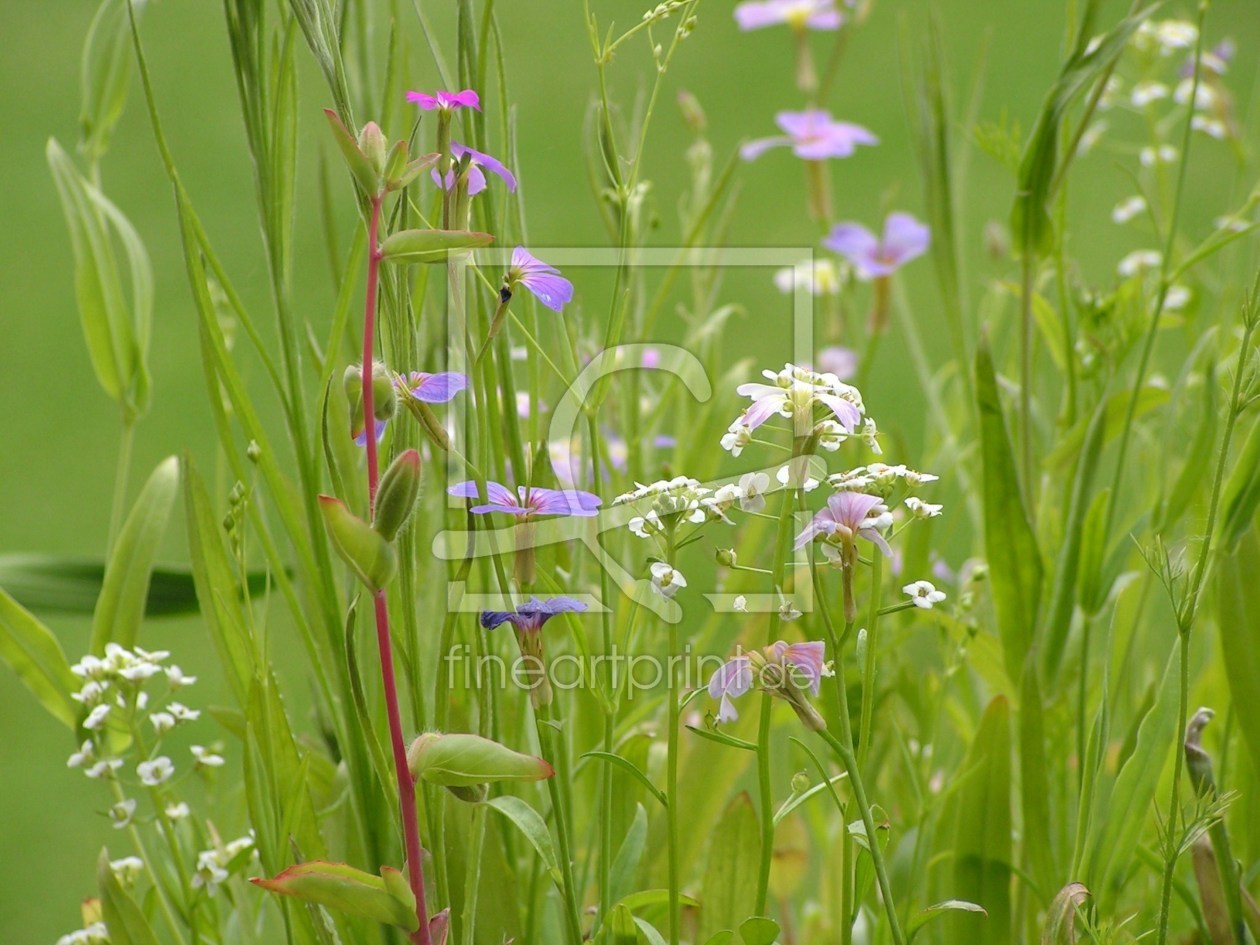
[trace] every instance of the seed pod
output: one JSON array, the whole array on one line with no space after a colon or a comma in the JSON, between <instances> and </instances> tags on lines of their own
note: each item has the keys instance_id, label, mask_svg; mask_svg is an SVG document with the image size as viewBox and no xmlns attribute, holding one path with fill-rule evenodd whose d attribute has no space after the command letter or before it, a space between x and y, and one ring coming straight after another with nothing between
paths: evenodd
<instances>
[{"instance_id":1,"label":"seed pod","mask_svg":"<svg viewBox=\"0 0 1260 945\"><path fill-rule=\"evenodd\" d=\"M416 450L410 449L401 454L392 462L381 479L376 501L376 512L373 527L388 541L393 541L414 510L420 489L422 469L421 457Z\"/></svg>"}]
</instances>

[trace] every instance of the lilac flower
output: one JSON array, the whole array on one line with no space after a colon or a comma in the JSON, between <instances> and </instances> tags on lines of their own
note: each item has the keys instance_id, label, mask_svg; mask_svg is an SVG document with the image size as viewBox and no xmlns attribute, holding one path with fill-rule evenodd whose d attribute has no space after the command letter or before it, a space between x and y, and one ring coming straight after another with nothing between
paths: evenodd
<instances>
[{"instance_id":1,"label":"lilac flower","mask_svg":"<svg viewBox=\"0 0 1260 945\"><path fill-rule=\"evenodd\" d=\"M404 378L399 377L401 392L405 392L417 400L427 403L444 403L450 401L468 386L468 379L466 375L455 372L445 372L433 374L424 372L412 372Z\"/></svg>"},{"instance_id":2,"label":"lilac flower","mask_svg":"<svg viewBox=\"0 0 1260 945\"><path fill-rule=\"evenodd\" d=\"M878 238L869 230L857 223L849 222L838 224L823 242L826 247L844 256L855 268L860 279L869 279L887 276L907 262L921 255L927 250L930 240L930 229L909 214L897 212L887 217L882 238Z\"/></svg>"},{"instance_id":3,"label":"lilac flower","mask_svg":"<svg viewBox=\"0 0 1260 945\"><path fill-rule=\"evenodd\" d=\"M870 516L879 512L882 501L880 497L852 491L835 493L828 499L827 506L817 513L809 525L797 536L793 548L798 550L821 534L829 543L840 544L846 549L855 549L855 538L861 537L875 544L885 556L891 556L891 550Z\"/></svg>"},{"instance_id":4,"label":"lilac flower","mask_svg":"<svg viewBox=\"0 0 1260 945\"><path fill-rule=\"evenodd\" d=\"M846 381L857 373L858 360L856 352L851 349L841 346L830 346L822 349L818 352L816 358L818 366L823 372L833 374L842 381Z\"/></svg>"},{"instance_id":5,"label":"lilac flower","mask_svg":"<svg viewBox=\"0 0 1260 945\"><path fill-rule=\"evenodd\" d=\"M752 403L729 427L721 442L722 447L737 456L751 439L752 433L774 415L792 418L798 435L807 435L814 425L813 416L815 406L820 405L828 411L846 434L850 434L861 420L864 408L858 389L844 383L834 374L814 372L788 363L780 372L763 371L763 376L774 383L748 383L737 386L737 393L752 398Z\"/></svg>"},{"instance_id":6,"label":"lilac flower","mask_svg":"<svg viewBox=\"0 0 1260 945\"><path fill-rule=\"evenodd\" d=\"M564 305L572 300L574 291L572 283L560 275L558 270L535 257L522 247L518 245L513 251L511 265L504 281L508 299L517 285L524 286L544 305L559 313Z\"/></svg>"},{"instance_id":7,"label":"lilac flower","mask_svg":"<svg viewBox=\"0 0 1260 945\"><path fill-rule=\"evenodd\" d=\"M480 111L479 95L473 90L468 89L458 92L436 91L433 95L415 91L407 91L406 96L407 100L418 105L421 110L428 111L440 110L449 112L461 107L470 107Z\"/></svg>"},{"instance_id":8,"label":"lilac flower","mask_svg":"<svg viewBox=\"0 0 1260 945\"><path fill-rule=\"evenodd\" d=\"M798 31L807 28L821 30L836 30L843 24L844 18L841 12L835 8L835 0L749 0L735 7L734 14L740 30L747 31L785 23Z\"/></svg>"},{"instance_id":9,"label":"lilac flower","mask_svg":"<svg viewBox=\"0 0 1260 945\"><path fill-rule=\"evenodd\" d=\"M486 179L482 168L489 170L504 181L510 191L515 191L517 184L516 178L501 162L487 154L452 141L450 145L451 156L457 161L461 161L466 154L471 160L467 175L468 196L475 195L486 189ZM446 191L454 187L456 179L455 170L450 170L442 177L435 168L431 173L435 184Z\"/></svg>"},{"instance_id":10,"label":"lilac flower","mask_svg":"<svg viewBox=\"0 0 1260 945\"><path fill-rule=\"evenodd\" d=\"M741 147L741 157L748 161L753 160L773 147L790 146L798 158L814 161L851 156L858 145L877 145L879 139L866 128L852 123L837 121L825 110L814 109L801 112L779 112L775 120L786 135L754 140Z\"/></svg>"},{"instance_id":11,"label":"lilac flower","mask_svg":"<svg viewBox=\"0 0 1260 945\"><path fill-rule=\"evenodd\" d=\"M724 664L714 673L709 682L708 689L710 696L720 700L717 722L726 722L738 719L738 713L729 699L745 695L753 686L753 674L749 656L736 656Z\"/></svg>"},{"instance_id":12,"label":"lilac flower","mask_svg":"<svg viewBox=\"0 0 1260 945\"><path fill-rule=\"evenodd\" d=\"M804 723L814 728L825 725L805 697L805 692L817 696L825 672L824 643L817 641L790 644L778 641L765 649L736 656L722 665L711 677L708 686L710 696L719 700L718 722L735 721L739 715L730 699L740 697L755 687L788 701Z\"/></svg>"},{"instance_id":13,"label":"lilac flower","mask_svg":"<svg viewBox=\"0 0 1260 945\"><path fill-rule=\"evenodd\" d=\"M481 613L480 620L481 626L486 629L493 629L505 623L511 623L518 632L531 632L538 631L552 617L564 612L582 612L588 609L587 604L572 598L558 597L542 600L532 596L530 600L518 606L515 611L485 611Z\"/></svg>"},{"instance_id":14,"label":"lilac flower","mask_svg":"<svg viewBox=\"0 0 1260 945\"><path fill-rule=\"evenodd\" d=\"M539 515L568 515L585 517L596 516L602 500L593 494L577 490L557 490L535 487L518 486L516 495L502 484L487 481L488 503L472 506L470 511L477 514L504 512L523 518ZM480 498L476 482L466 481L449 487L448 493L458 497L476 499Z\"/></svg>"}]
</instances>

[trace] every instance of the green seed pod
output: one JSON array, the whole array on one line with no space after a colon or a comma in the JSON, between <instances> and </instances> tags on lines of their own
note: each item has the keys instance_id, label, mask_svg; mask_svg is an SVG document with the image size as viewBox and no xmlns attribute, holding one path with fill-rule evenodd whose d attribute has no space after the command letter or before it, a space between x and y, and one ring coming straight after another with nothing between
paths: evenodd
<instances>
[{"instance_id":1,"label":"green seed pod","mask_svg":"<svg viewBox=\"0 0 1260 945\"><path fill-rule=\"evenodd\" d=\"M715 554L715 561L721 566L730 568L736 566L737 560L737 556L734 549L718 549Z\"/></svg>"},{"instance_id":2,"label":"green seed pod","mask_svg":"<svg viewBox=\"0 0 1260 945\"><path fill-rule=\"evenodd\" d=\"M398 565L397 555L392 544L365 522L353 515L343 502L335 498L321 495L318 499L328 532L338 553L372 592L380 591L396 573Z\"/></svg>"},{"instance_id":3,"label":"green seed pod","mask_svg":"<svg viewBox=\"0 0 1260 945\"><path fill-rule=\"evenodd\" d=\"M393 541L414 510L420 489L422 469L421 457L416 450L410 449L396 457L382 477L376 499L376 513L373 527L388 541Z\"/></svg>"},{"instance_id":4,"label":"green seed pod","mask_svg":"<svg viewBox=\"0 0 1260 945\"><path fill-rule=\"evenodd\" d=\"M379 361L373 364L372 382L374 415L377 420L388 420L394 415L397 405L397 395L395 389L394 382L388 367Z\"/></svg>"}]
</instances>

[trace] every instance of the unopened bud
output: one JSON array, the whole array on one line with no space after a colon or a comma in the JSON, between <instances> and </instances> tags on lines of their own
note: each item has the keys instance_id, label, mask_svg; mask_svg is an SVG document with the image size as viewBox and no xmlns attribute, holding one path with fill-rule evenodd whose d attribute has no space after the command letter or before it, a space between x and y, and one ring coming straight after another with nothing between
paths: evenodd
<instances>
[{"instance_id":1,"label":"unopened bud","mask_svg":"<svg viewBox=\"0 0 1260 945\"><path fill-rule=\"evenodd\" d=\"M368 524L357 517L339 499L321 495L318 499L328 533L337 552L371 591L380 591L396 573L398 565L397 555L392 544Z\"/></svg>"},{"instance_id":2,"label":"unopened bud","mask_svg":"<svg viewBox=\"0 0 1260 945\"><path fill-rule=\"evenodd\" d=\"M1184 742L1184 748L1188 774L1197 794L1201 798L1210 799L1215 797L1216 789L1211 758L1201 743L1202 732L1207 723L1214 717L1214 711L1208 708L1200 708L1187 724Z\"/></svg>"},{"instance_id":3,"label":"unopened bud","mask_svg":"<svg viewBox=\"0 0 1260 945\"><path fill-rule=\"evenodd\" d=\"M397 396L393 380L387 367L382 362L377 362L373 364L372 380L374 418L381 421L390 419L395 414L397 403Z\"/></svg>"},{"instance_id":4,"label":"unopened bud","mask_svg":"<svg viewBox=\"0 0 1260 945\"><path fill-rule=\"evenodd\" d=\"M681 89L676 97L683 119L689 130L696 134L703 134L707 126L707 120L704 112L697 98L691 93Z\"/></svg>"},{"instance_id":5,"label":"unopened bud","mask_svg":"<svg viewBox=\"0 0 1260 945\"><path fill-rule=\"evenodd\" d=\"M378 176L383 175L388 159L388 143L379 126L374 122L369 122L363 126L358 139L359 149Z\"/></svg>"},{"instance_id":6,"label":"unopened bud","mask_svg":"<svg viewBox=\"0 0 1260 945\"><path fill-rule=\"evenodd\" d=\"M261 457L262 453L262 449L256 440L251 440L247 447L246 454L248 459L253 463L257 463Z\"/></svg>"},{"instance_id":7,"label":"unopened bud","mask_svg":"<svg viewBox=\"0 0 1260 945\"><path fill-rule=\"evenodd\" d=\"M422 473L421 455L414 449L409 449L395 458L382 477L376 499L376 512L373 527L388 541L393 541L414 510L420 489Z\"/></svg>"},{"instance_id":8,"label":"unopened bud","mask_svg":"<svg viewBox=\"0 0 1260 945\"><path fill-rule=\"evenodd\" d=\"M717 549L715 556L716 563L721 566L729 568L737 566L737 556L735 550L733 549Z\"/></svg>"},{"instance_id":9,"label":"unopened bud","mask_svg":"<svg viewBox=\"0 0 1260 945\"><path fill-rule=\"evenodd\" d=\"M810 779L804 771L795 773L791 780L791 786L793 793L799 795L804 793L809 790L812 785Z\"/></svg>"},{"instance_id":10,"label":"unopened bud","mask_svg":"<svg viewBox=\"0 0 1260 945\"><path fill-rule=\"evenodd\" d=\"M551 765L541 758L516 752L492 740L474 734L426 732L415 739L407 751L409 770L414 778L442 786L470 788L501 781L537 781L552 777L555 772Z\"/></svg>"}]
</instances>

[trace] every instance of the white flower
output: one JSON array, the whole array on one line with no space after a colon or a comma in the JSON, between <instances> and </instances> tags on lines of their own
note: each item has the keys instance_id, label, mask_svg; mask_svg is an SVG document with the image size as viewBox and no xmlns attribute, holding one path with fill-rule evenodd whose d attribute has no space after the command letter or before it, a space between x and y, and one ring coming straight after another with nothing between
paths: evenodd
<instances>
[{"instance_id":1,"label":"white flower","mask_svg":"<svg viewBox=\"0 0 1260 945\"><path fill-rule=\"evenodd\" d=\"M201 851L198 855L196 870L192 876L191 883L194 888L205 888L209 895L214 895L219 885L229 879L229 873L223 868L219 851L213 849Z\"/></svg>"},{"instance_id":2,"label":"white flower","mask_svg":"<svg viewBox=\"0 0 1260 945\"><path fill-rule=\"evenodd\" d=\"M143 860L136 856L127 856L110 862L110 868L124 886L132 885L144 868Z\"/></svg>"},{"instance_id":3,"label":"white flower","mask_svg":"<svg viewBox=\"0 0 1260 945\"><path fill-rule=\"evenodd\" d=\"M745 595L737 595L732 603L732 607L735 612L744 613L748 613L747 599Z\"/></svg>"},{"instance_id":4,"label":"white flower","mask_svg":"<svg viewBox=\"0 0 1260 945\"><path fill-rule=\"evenodd\" d=\"M1151 80L1145 80L1136 84L1131 91L1130 100L1134 107L1142 108L1154 102L1169 97L1170 91L1167 86L1162 83Z\"/></svg>"},{"instance_id":5,"label":"white flower","mask_svg":"<svg viewBox=\"0 0 1260 945\"><path fill-rule=\"evenodd\" d=\"M165 815L172 820L181 820L187 818L190 814L190 809L187 803L183 802L179 802L166 805L164 809Z\"/></svg>"},{"instance_id":6,"label":"white flower","mask_svg":"<svg viewBox=\"0 0 1260 945\"><path fill-rule=\"evenodd\" d=\"M1175 163L1181 154L1176 147L1164 143L1157 148L1149 146L1143 147L1139 153L1139 161L1143 167L1153 167L1159 164L1168 164Z\"/></svg>"},{"instance_id":7,"label":"white flower","mask_svg":"<svg viewBox=\"0 0 1260 945\"><path fill-rule=\"evenodd\" d=\"M908 485L915 486L940 480L938 476L934 474L907 469L902 474L905 481Z\"/></svg>"},{"instance_id":8,"label":"white flower","mask_svg":"<svg viewBox=\"0 0 1260 945\"><path fill-rule=\"evenodd\" d=\"M796 608L791 598L785 596L779 589L780 604L779 611L780 619L785 622L790 622L802 616L802 612Z\"/></svg>"},{"instance_id":9,"label":"white flower","mask_svg":"<svg viewBox=\"0 0 1260 945\"><path fill-rule=\"evenodd\" d=\"M724 448L734 451L734 447L742 447L741 440L775 415L793 419L793 432L799 436L808 435L815 426L815 407L821 407L824 414L817 419L834 419L847 431L853 431L864 413L862 398L858 389L843 382L833 373L820 373L787 363L780 372L762 371L763 376L773 383L747 383L737 386L737 393L750 398L752 403L731 425L723 442Z\"/></svg>"},{"instance_id":10,"label":"white flower","mask_svg":"<svg viewBox=\"0 0 1260 945\"><path fill-rule=\"evenodd\" d=\"M1184 309L1189 302L1191 297L1190 291L1187 287L1177 284L1172 284L1167 290L1165 297L1164 306L1165 310L1172 311L1178 311Z\"/></svg>"},{"instance_id":11,"label":"white flower","mask_svg":"<svg viewBox=\"0 0 1260 945\"><path fill-rule=\"evenodd\" d=\"M876 428L876 424L873 418L866 417L860 435L867 447L876 455L882 455L882 450L878 442L878 432Z\"/></svg>"},{"instance_id":12,"label":"white flower","mask_svg":"<svg viewBox=\"0 0 1260 945\"><path fill-rule=\"evenodd\" d=\"M1183 20L1166 19L1160 21L1146 20L1140 24L1132 40L1133 44L1138 48L1145 51L1157 50L1161 56L1167 56L1178 50L1192 49L1198 39L1198 30L1194 23Z\"/></svg>"},{"instance_id":13,"label":"white flower","mask_svg":"<svg viewBox=\"0 0 1260 945\"><path fill-rule=\"evenodd\" d=\"M1194 115L1191 121L1192 128L1206 134L1215 139L1222 140L1228 136L1228 130L1224 124L1218 120L1202 115Z\"/></svg>"},{"instance_id":14,"label":"white flower","mask_svg":"<svg viewBox=\"0 0 1260 945\"><path fill-rule=\"evenodd\" d=\"M171 656L169 651L160 650L151 652L137 646L134 650L134 654L137 660L152 663L159 663Z\"/></svg>"},{"instance_id":15,"label":"white flower","mask_svg":"<svg viewBox=\"0 0 1260 945\"><path fill-rule=\"evenodd\" d=\"M93 707L99 704L110 686L106 681L88 680L79 692L70 694L72 699L86 706Z\"/></svg>"},{"instance_id":16,"label":"white flower","mask_svg":"<svg viewBox=\"0 0 1260 945\"><path fill-rule=\"evenodd\" d=\"M927 503L916 497L911 496L905 499L904 503L916 518L923 519L940 516L944 505Z\"/></svg>"},{"instance_id":17,"label":"white flower","mask_svg":"<svg viewBox=\"0 0 1260 945\"><path fill-rule=\"evenodd\" d=\"M790 480L795 479L791 484L791 488L801 488L806 492L812 491L818 487L819 481L811 476L806 475L802 484L799 474L793 478L793 471L790 463L779 468L776 473L776 480L781 484L785 486L789 485Z\"/></svg>"},{"instance_id":18,"label":"white flower","mask_svg":"<svg viewBox=\"0 0 1260 945\"><path fill-rule=\"evenodd\" d=\"M150 716L150 720L154 728L156 735L161 736L174 727L176 723L174 716L167 712L155 712Z\"/></svg>"},{"instance_id":19,"label":"white flower","mask_svg":"<svg viewBox=\"0 0 1260 945\"><path fill-rule=\"evenodd\" d=\"M162 667L155 663L144 661L138 661L119 670L117 675L131 682L143 682L162 671Z\"/></svg>"},{"instance_id":20,"label":"white flower","mask_svg":"<svg viewBox=\"0 0 1260 945\"><path fill-rule=\"evenodd\" d=\"M122 829L130 825L136 808L136 801L132 799L125 799L114 804L109 810L109 816L115 829Z\"/></svg>"},{"instance_id":21,"label":"white flower","mask_svg":"<svg viewBox=\"0 0 1260 945\"><path fill-rule=\"evenodd\" d=\"M165 673L172 691L187 686L197 683L197 676L189 676L184 674L178 665L172 665L165 668Z\"/></svg>"},{"instance_id":22,"label":"white flower","mask_svg":"<svg viewBox=\"0 0 1260 945\"><path fill-rule=\"evenodd\" d=\"M91 924L85 928L62 936L57 940L57 945L109 945L108 931L103 921L99 921Z\"/></svg>"},{"instance_id":23,"label":"white flower","mask_svg":"<svg viewBox=\"0 0 1260 945\"><path fill-rule=\"evenodd\" d=\"M663 530L659 517L655 511L649 511L646 516L633 517L628 524L629 530L638 537L646 539Z\"/></svg>"},{"instance_id":24,"label":"white flower","mask_svg":"<svg viewBox=\"0 0 1260 945\"><path fill-rule=\"evenodd\" d=\"M191 709L179 702L170 702L167 707L167 711L174 717L177 722L191 721L195 721L201 714L200 710L195 710Z\"/></svg>"},{"instance_id":25,"label":"white flower","mask_svg":"<svg viewBox=\"0 0 1260 945\"><path fill-rule=\"evenodd\" d=\"M1147 209L1146 199L1138 194L1125 199L1116 205L1112 211L1111 218L1114 223L1123 224L1131 220Z\"/></svg>"},{"instance_id":26,"label":"white flower","mask_svg":"<svg viewBox=\"0 0 1260 945\"><path fill-rule=\"evenodd\" d=\"M765 493L769 487L770 481L766 474L757 472L743 475L739 481L739 503L742 510L748 512L758 512L763 510L766 504Z\"/></svg>"},{"instance_id":27,"label":"white flower","mask_svg":"<svg viewBox=\"0 0 1260 945\"><path fill-rule=\"evenodd\" d=\"M233 840L227 843L224 850L227 861L230 862L243 852L252 849L255 842L252 833Z\"/></svg>"},{"instance_id":28,"label":"white flower","mask_svg":"<svg viewBox=\"0 0 1260 945\"><path fill-rule=\"evenodd\" d=\"M652 577L652 587L665 598L673 598L679 589L688 585L685 577L667 563L662 561L652 562L650 569Z\"/></svg>"},{"instance_id":29,"label":"white flower","mask_svg":"<svg viewBox=\"0 0 1260 945\"><path fill-rule=\"evenodd\" d=\"M1107 122L1103 120L1099 120L1092 123L1081 136L1078 148L1078 154L1083 155L1087 154L1098 142L1109 127Z\"/></svg>"},{"instance_id":30,"label":"white flower","mask_svg":"<svg viewBox=\"0 0 1260 945\"><path fill-rule=\"evenodd\" d=\"M74 768L81 767L94 761L95 757L95 749L92 740L87 740L82 743L80 750L73 753L69 756L66 763L67 767Z\"/></svg>"},{"instance_id":31,"label":"white flower","mask_svg":"<svg viewBox=\"0 0 1260 945\"><path fill-rule=\"evenodd\" d=\"M789 294L802 287L814 295L834 295L838 293L840 280L836 266L832 260L823 258L812 260L804 260L791 267L785 267L777 270L774 276L774 283L781 293Z\"/></svg>"},{"instance_id":32,"label":"white flower","mask_svg":"<svg viewBox=\"0 0 1260 945\"><path fill-rule=\"evenodd\" d=\"M1217 94L1210 84L1200 83L1196 95L1195 108L1205 110L1210 109L1216 104ZM1186 78L1179 83L1174 92L1173 97L1175 102L1183 106L1189 104L1194 85L1193 78Z\"/></svg>"},{"instance_id":33,"label":"white flower","mask_svg":"<svg viewBox=\"0 0 1260 945\"><path fill-rule=\"evenodd\" d=\"M838 423L833 420L823 420L814 430L819 447L829 452L836 452L849 436L848 432Z\"/></svg>"},{"instance_id":34,"label":"white flower","mask_svg":"<svg viewBox=\"0 0 1260 945\"><path fill-rule=\"evenodd\" d=\"M91 731L96 731L101 729L104 725L111 708L108 704L101 704L93 708L83 723L83 727Z\"/></svg>"},{"instance_id":35,"label":"white flower","mask_svg":"<svg viewBox=\"0 0 1260 945\"><path fill-rule=\"evenodd\" d=\"M1149 269L1156 269L1162 264L1162 254L1155 250L1137 250L1126 255L1118 264L1117 271L1120 276L1130 278Z\"/></svg>"},{"instance_id":36,"label":"white flower","mask_svg":"<svg viewBox=\"0 0 1260 945\"><path fill-rule=\"evenodd\" d=\"M89 654L84 656L79 663L74 664L71 668L72 673L82 678L90 680L103 680L108 674L108 668L105 662L98 657Z\"/></svg>"},{"instance_id":37,"label":"white flower","mask_svg":"<svg viewBox=\"0 0 1260 945\"><path fill-rule=\"evenodd\" d=\"M752 429L743 423L743 417L736 419L728 428L728 432L721 437L720 442L721 447L735 457L739 456L743 449L752 441Z\"/></svg>"},{"instance_id":38,"label":"white flower","mask_svg":"<svg viewBox=\"0 0 1260 945\"><path fill-rule=\"evenodd\" d=\"M910 596L915 606L924 609L932 609L934 605L946 599L945 593L937 590L933 584L927 581L920 580L907 585L902 588L903 592Z\"/></svg>"},{"instance_id":39,"label":"white flower","mask_svg":"<svg viewBox=\"0 0 1260 945\"><path fill-rule=\"evenodd\" d=\"M123 764L122 759L108 759L99 761L84 769L84 774L91 779L110 780L114 777L115 773Z\"/></svg>"},{"instance_id":40,"label":"white flower","mask_svg":"<svg viewBox=\"0 0 1260 945\"><path fill-rule=\"evenodd\" d=\"M199 767L219 767L225 765L225 760L222 756L199 745L191 745L191 751L195 760L195 764Z\"/></svg>"},{"instance_id":41,"label":"white flower","mask_svg":"<svg viewBox=\"0 0 1260 945\"><path fill-rule=\"evenodd\" d=\"M148 786L158 786L171 778L174 773L174 768L169 756L159 756L151 760L139 763L137 767L137 773L142 783Z\"/></svg>"}]
</instances>

